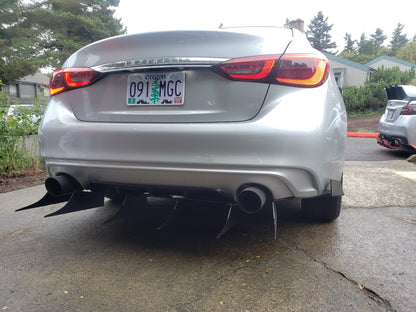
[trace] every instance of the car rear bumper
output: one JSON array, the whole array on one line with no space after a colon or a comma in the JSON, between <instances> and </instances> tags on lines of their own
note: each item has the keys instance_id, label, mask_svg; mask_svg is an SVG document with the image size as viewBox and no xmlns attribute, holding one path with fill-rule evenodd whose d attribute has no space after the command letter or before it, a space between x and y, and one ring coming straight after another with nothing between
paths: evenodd
<instances>
[{"instance_id":1,"label":"car rear bumper","mask_svg":"<svg viewBox=\"0 0 416 312\"><path fill-rule=\"evenodd\" d=\"M346 125L337 114L332 114L336 118L323 121L329 127L322 127L322 121L305 125L304 120L293 121L288 131L288 120L279 128L279 119L283 118L276 110L247 122L223 123L188 123L180 124L132 123L126 124L112 123L82 122L75 118L69 106L52 99L43 119L39 134L42 159L51 177L65 172L75 178L87 189L94 184L128 185L140 187L161 188L166 187L183 189L200 188L214 190L230 198L235 198L238 191L243 185L256 184L263 186L270 191L274 199L293 197L315 197L329 191L330 180L340 181L342 176L343 159ZM53 110L53 115L47 112Z\"/></svg>"},{"instance_id":2,"label":"car rear bumper","mask_svg":"<svg viewBox=\"0 0 416 312\"><path fill-rule=\"evenodd\" d=\"M416 116L401 116L393 122L387 121L384 114L379 123L379 143L381 139L382 140L392 147L403 145L414 146L416 143L416 135L415 131L412 131L414 126Z\"/></svg>"}]
</instances>

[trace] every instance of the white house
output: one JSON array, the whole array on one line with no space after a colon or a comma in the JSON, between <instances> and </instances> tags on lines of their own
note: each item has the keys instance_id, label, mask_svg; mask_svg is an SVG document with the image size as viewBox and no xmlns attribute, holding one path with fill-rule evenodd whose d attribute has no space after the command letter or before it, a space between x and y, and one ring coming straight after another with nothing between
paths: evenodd
<instances>
[{"instance_id":1,"label":"white house","mask_svg":"<svg viewBox=\"0 0 416 312\"><path fill-rule=\"evenodd\" d=\"M356 86L358 87L364 85L364 82L370 77L371 73L374 69L367 65L360 64L337 56L328 53L324 53L330 62L336 80L339 87L352 86Z\"/></svg>"},{"instance_id":2,"label":"white house","mask_svg":"<svg viewBox=\"0 0 416 312\"><path fill-rule=\"evenodd\" d=\"M373 69L377 69L383 66L386 68L399 67L401 71L405 71L410 69L411 67L416 68L416 64L401 60L394 57L389 56L385 55L383 55L365 64L368 66L372 68Z\"/></svg>"},{"instance_id":3,"label":"white house","mask_svg":"<svg viewBox=\"0 0 416 312\"><path fill-rule=\"evenodd\" d=\"M48 95L49 77L41 73L36 73L33 75L29 75L22 78L16 81L10 82L1 87L1 91L5 92L11 99L16 100L21 104L34 104L34 98L38 98L47 97Z\"/></svg>"}]
</instances>

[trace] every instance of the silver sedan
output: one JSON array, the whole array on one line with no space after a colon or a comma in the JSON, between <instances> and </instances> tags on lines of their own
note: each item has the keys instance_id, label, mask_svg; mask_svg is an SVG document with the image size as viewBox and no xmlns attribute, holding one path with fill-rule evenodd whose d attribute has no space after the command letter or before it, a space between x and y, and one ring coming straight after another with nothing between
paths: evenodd
<instances>
[{"instance_id":1,"label":"silver sedan","mask_svg":"<svg viewBox=\"0 0 416 312\"><path fill-rule=\"evenodd\" d=\"M224 28L216 31L178 31L146 33L114 37L91 44L73 54L60 69L53 73L50 84L50 100L39 130L41 156L50 177L46 182L48 193L63 200L67 194L101 194L112 199L124 201L129 194L190 199L221 200L250 214L289 198L301 198L303 210L306 216L318 221L331 221L339 216L342 192L343 157L346 141L346 114L344 104L326 57L311 47L304 34L294 29L270 27Z\"/></svg>"}]
</instances>

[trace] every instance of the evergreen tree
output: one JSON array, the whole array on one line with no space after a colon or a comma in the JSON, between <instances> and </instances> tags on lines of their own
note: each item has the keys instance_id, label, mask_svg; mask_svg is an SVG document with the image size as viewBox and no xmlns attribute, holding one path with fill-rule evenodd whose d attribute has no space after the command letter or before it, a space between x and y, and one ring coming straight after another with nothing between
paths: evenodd
<instances>
[{"instance_id":1,"label":"evergreen tree","mask_svg":"<svg viewBox=\"0 0 416 312\"><path fill-rule=\"evenodd\" d=\"M20 23L24 20L24 8L20 1L16 0L0 0L0 78L4 82L13 81L23 76L34 72L35 68L32 63L32 56L36 51L37 46L35 40L33 39L35 35L32 29L20 27Z\"/></svg>"},{"instance_id":2,"label":"evergreen tree","mask_svg":"<svg viewBox=\"0 0 416 312\"><path fill-rule=\"evenodd\" d=\"M43 0L30 2L18 0L0 0L0 76L5 82L17 79L33 72L38 68L47 67L59 67L72 53L93 41L120 34L125 32L119 19L113 17L114 11L113 7L118 5L119 0Z\"/></svg>"},{"instance_id":3,"label":"evergreen tree","mask_svg":"<svg viewBox=\"0 0 416 312\"><path fill-rule=\"evenodd\" d=\"M346 33L344 37L345 43L346 41L345 47L343 51L343 52L348 53L354 53L356 50L355 46L356 44L356 40L352 40L352 38L351 34L347 33Z\"/></svg>"},{"instance_id":4,"label":"evergreen tree","mask_svg":"<svg viewBox=\"0 0 416 312\"><path fill-rule=\"evenodd\" d=\"M373 55L374 53L374 48L373 43L372 41L367 39L364 33L363 33L360 38L360 40L358 43L358 53L361 55Z\"/></svg>"},{"instance_id":5,"label":"evergreen tree","mask_svg":"<svg viewBox=\"0 0 416 312\"><path fill-rule=\"evenodd\" d=\"M46 66L59 67L72 53L91 42L108 37L124 33L121 22L113 17L114 11L111 7L118 5L119 0L45 0L32 6L27 15L27 19L24 23L28 26L40 29L43 35L39 39L42 48L38 60L40 66Z\"/></svg>"},{"instance_id":6,"label":"evergreen tree","mask_svg":"<svg viewBox=\"0 0 416 312\"><path fill-rule=\"evenodd\" d=\"M370 39L373 45L374 53L378 53L377 52L382 46L382 45L387 38L387 37L380 28L377 28L375 32L375 33L370 35L371 39Z\"/></svg>"},{"instance_id":7,"label":"evergreen tree","mask_svg":"<svg viewBox=\"0 0 416 312\"><path fill-rule=\"evenodd\" d=\"M401 47L408 43L409 41L406 34L402 34L402 32L404 27L405 26L400 23L399 22L393 33L392 38L390 42L393 55L396 55L397 50Z\"/></svg>"},{"instance_id":8,"label":"evergreen tree","mask_svg":"<svg viewBox=\"0 0 416 312\"><path fill-rule=\"evenodd\" d=\"M319 11L317 15L313 18L308 26L309 30L305 32L307 36L313 47L320 51L325 52L332 53L331 50L336 48L337 46L335 42L331 40L331 36L329 33L334 25L328 25L328 17L325 18L322 12L323 11Z\"/></svg>"}]
</instances>

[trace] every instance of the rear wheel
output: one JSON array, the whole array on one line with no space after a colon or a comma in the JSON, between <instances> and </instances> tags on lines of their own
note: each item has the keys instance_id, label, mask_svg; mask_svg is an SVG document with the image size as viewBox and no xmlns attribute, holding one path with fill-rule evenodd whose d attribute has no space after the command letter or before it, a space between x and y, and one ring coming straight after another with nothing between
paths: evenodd
<instances>
[{"instance_id":1,"label":"rear wheel","mask_svg":"<svg viewBox=\"0 0 416 312\"><path fill-rule=\"evenodd\" d=\"M341 202L342 196L321 196L323 197L310 198L302 199L302 213L304 217L310 220L320 222L330 222L334 220L339 217L341 206Z\"/></svg>"}]
</instances>

